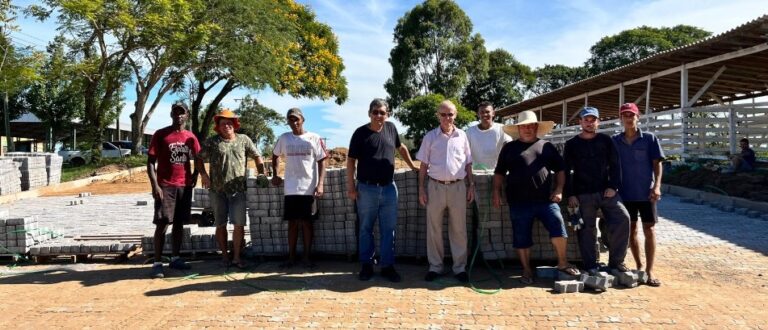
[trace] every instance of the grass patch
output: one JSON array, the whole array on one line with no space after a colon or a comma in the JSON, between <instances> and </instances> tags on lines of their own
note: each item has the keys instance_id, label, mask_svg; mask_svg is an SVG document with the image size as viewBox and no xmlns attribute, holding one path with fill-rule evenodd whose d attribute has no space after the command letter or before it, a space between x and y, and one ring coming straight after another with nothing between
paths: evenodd
<instances>
[{"instance_id":1,"label":"grass patch","mask_svg":"<svg viewBox=\"0 0 768 330\"><path fill-rule=\"evenodd\" d=\"M138 155L134 156L130 156L121 158L103 158L99 164L89 163L82 166L75 167L69 164L64 164L62 167L62 173L61 182L66 182L89 177L96 175L97 170L105 166L116 165L122 168L130 168L146 166L147 160L147 155Z\"/></svg>"}]
</instances>

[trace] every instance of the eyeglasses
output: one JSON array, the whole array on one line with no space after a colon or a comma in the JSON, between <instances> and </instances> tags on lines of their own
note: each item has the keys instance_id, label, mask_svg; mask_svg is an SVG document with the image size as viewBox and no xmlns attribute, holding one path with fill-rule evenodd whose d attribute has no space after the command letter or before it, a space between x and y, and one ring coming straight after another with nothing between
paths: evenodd
<instances>
[{"instance_id":1,"label":"eyeglasses","mask_svg":"<svg viewBox=\"0 0 768 330\"><path fill-rule=\"evenodd\" d=\"M373 115L377 115L386 116L388 113L386 111L374 110L375 111L371 111L372 116Z\"/></svg>"},{"instance_id":2,"label":"eyeglasses","mask_svg":"<svg viewBox=\"0 0 768 330\"><path fill-rule=\"evenodd\" d=\"M455 114L451 112L447 113L439 112L439 114L440 116L445 118L448 117L454 117L455 115Z\"/></svg>"}]
</instances>

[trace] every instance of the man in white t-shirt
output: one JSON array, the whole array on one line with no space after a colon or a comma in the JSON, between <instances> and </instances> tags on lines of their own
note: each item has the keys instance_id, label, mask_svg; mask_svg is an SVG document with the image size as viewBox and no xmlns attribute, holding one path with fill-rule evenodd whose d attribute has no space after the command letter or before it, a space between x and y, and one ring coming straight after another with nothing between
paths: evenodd
<instances>
[{"instance_id":1,"label":"man in white t-shirt","mask_svg":"<svg viewBox=\"0 0 768 330\"><path fill-rule=\"evenodd\" d=\"M284 220L289 222L288 233L289 255L288 260L280 266L286 268L292 266L296 261L296 247L298 239L298 226L302 225L304 251L302 257L304 268L315 268L310 259L313 234L312 211L312 205L316 198L322 197L324 191L323 184L325 173L325 161L327 154L323 141L319 135L306 131L303 127L304 119L302 111L297 108L293 108L288 111L286 118L292 131L281 135L278 139L273 150L272 164L274 176L271 182L277 186L284 183ZM278 176L279 162L280 158L284 158L285 166L285 179Z\"/></svg>"},{"instance_id":2,"label":"man in white t-shirt","mask_svg":"<svg viewBox=\"0 0 768 330\"><path fill-rule=\"evenodd\" d=\"M513 140L510 136L504 133L502 124L493 122L495 111L491 102L484 101L479 104L477 111L477 115L480 122L476 125L469 128L466 133L470 144L473 166L473 170L491 170L495 169L499 153L504 144Z\"/></svg>"}]
</instances>

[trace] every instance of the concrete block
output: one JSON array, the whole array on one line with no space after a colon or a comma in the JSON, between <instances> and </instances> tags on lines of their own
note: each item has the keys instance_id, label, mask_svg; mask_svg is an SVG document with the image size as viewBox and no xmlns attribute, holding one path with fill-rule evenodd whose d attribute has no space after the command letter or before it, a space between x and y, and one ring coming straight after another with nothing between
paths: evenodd
<instances>
[{"instance_id":1,"label":"concrete block","mask_svg":"<svg viewBox=\"0 0 768 330\"><path fill-rule=\"evenodd\" d=\"M612 283L606 277L588 276L584 282L585 286L594 290L605 291L609 288L612 287Z\"/></svg>"},{"instance_id":2,"label":"concrete block","mask_svg":"<svg viewBox=\"0 0 768 330\"><path fill-rule=\"evenodd\" d=\"M145 201L137 201L136 205L139 206L144 206L148 205L148 202L144 200Z\"/></svg>"},{"instance_id":3,"label":"concrete block","mask_svg":"<svg viewBox=\"0 0 768 330\"><path fill-rule=\"evenodd\" d=\"M620 272L617 270L613 270L612 273L618 280L619 284L623 286L631 288L632 287L636 287L638 284L638 276L634 273L630 271L626 272Z\"/></svg>"},{"instance_id":4,"label":"concrete block","mask_svg":"<svg viewBox=\"0 0 768 330\"><path fill-rule=\"evenodd\" d=\"M642 270L632 270L633 273L637 276L637 280L639 284L643 284L647 283L648 279L648 276L646 272Z\"/></svg>"},{"instance_id":5,"label":"concrete block","mask_svg":"<svg viewBox=\"0 0 768 330\"><path fill-rule=\"evenodd\" d=\"M557 269L556 267L548 266L538 266L540 267L536 267L536 276L539 278L555 279L559 277L558 273L560 273Z\"/></svg>"},{"instance_id":6,"label":"concrete block","mask_svg":"<svg viewBox=\"0 0 768 330\"><path fill-rule=\"evenodd\" d=\"M556 281L554 284L554 291L557 293L569 293L582 292L584 289L584 283L577 281Z\"/></svg>"}]
</instances>

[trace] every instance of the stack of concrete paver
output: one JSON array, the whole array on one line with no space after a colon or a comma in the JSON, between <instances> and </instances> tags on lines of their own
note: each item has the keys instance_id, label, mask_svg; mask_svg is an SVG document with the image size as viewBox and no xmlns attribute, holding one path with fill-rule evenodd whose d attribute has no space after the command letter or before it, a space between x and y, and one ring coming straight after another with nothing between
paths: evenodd
<instances>
[{"instance_id":1,"label":"stack of concrete paver","mask_svg":"<svg viewBox=\"0 0 768 330\"><path fill-rule=\"evenodd\" d=\"M30 256L48 256L71 255L115 254L120 254L128 252L135 248L137 244L129 243L123 243L110 240L96 241L80 241L68 238L45 242L41 244L33 246L29 251Z\"/></svg>"},{"instance_id":2,"label":"stack of concrete paver","mask_svg":"<svg viewBox=\"0 0 768 330\"><path fill-rule=\"evenodd\" d=\"M326 170L324 190L324 197L316 201L316 209L318 213L318 219L314 221L314 235L313 250L319 253L350 255L357 252L357 242L355 230L356 216L353 202L346 197L346 178L345 170ZM287 253L287 222L282 220L284 195L283 187L276 187L262 188L258 187L257 178L250 177L248 181L247 203L251 237L251 248L254 253L264 255L282 255ZM301 249L301 239L297 248Z\"/></svg>"},{"instance_id":3,"label":"stack of concrete paver","mask_svg":"<svg viewBox=\"0 0 768 330\"><path fill-rule=\"evenodd\" d=\"M63 162L63 158L55 153L36 153L12 152L7 154L8 156L13 157L45 157L47 182L47 185L53 185L57 184L61 182L61 169Z\"/></svg>"},{"instance_id":4,"label":"stack of concrete paver","mask_svg":"<svg viewBox=\"0 0 768 330\"><path fill-rule=\"evenodd\" d=\"M613 270L610 273L606 271L597 271L590 273L583 273L577 276L569 275L559 271L556 267L545 266L541 266L536 269L538 278L545 279L551 279L555 280L553 290L557 293L569 293L582 292L586 289L590 289L598 292L606 292L609 288L618 287L633 288L648 281L648 276L645 271L635 270L624 272Z\"/></svg>"},{"instance_id":5,"label":"stack of concrete paver","mask_svg":"<svg viewBox=\"0 0 768 330\"><path fill-rule=\"evenodd\" d=\"M194 253L217 252L219 251L215 236L215 227L200 227L192 225L184 227L181 251L183 253ZM154 237L148 235L142 237L141 244L144 255L152 255L154 252ZM172 242L171 231L169 228L165 238L163 249L163 254L170 254L172 251ZM232 240L233 234L231 227L228 233L228 244L231 249L233 242ZM246 229L245 239L246 246L250 240L249 234Z\"/></svg>"},{"instance_id":6,"label":"stack of concrete paver","mask_svg":"<svg viewBox=\"0 0 768 330\"><path fill-rule=\"evenodd\" d=\"M19 192L21 191L21 175L19 171L19 163L15 162L12 158L8 158L0 157L0 195L7 195Z\"/></svg>"},{"instance_id":7,"label":"stack of concrete paver","mask_svg":"<svg viewBox=\"0 0 768 330\"><path fill-rule=\"evenodd\" d=\"M39 227L37 220L33 217L11 218L2 217L0 220L0 255L6 255L25 254L30 251L31 247L42 243L51 239L51 232Z\"/></svg>"},{"instance_id":8,"label":"stack of concrete paver","mask_svg":"<svg viewBox=\"0 0 768 330\"><path fill-rule=\"evenodd\" d=\"M207 189L199 188L195 188L193 191L193 196L192 207L199 208L210 208L211 206L209 198Z\"/></svg>"},{"instance_id":9,"label":"stack of concrete paver","mask_svg":"<svg viewBox=\"0 0 768 330\"><path fill-rule=\"evenodd\" d=\"M10 156L14 161L20 163L19 170L21 174L20 176L21 182L21 190L26 191L35 188L44 186L48 184L48 178L46 168L46 158L41 156Z\"/></svg>"}]
</instances>

